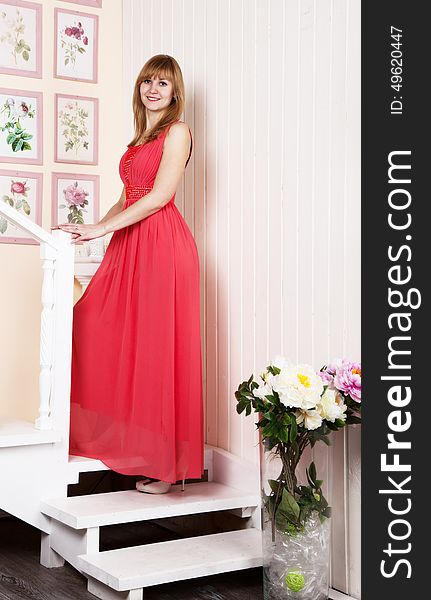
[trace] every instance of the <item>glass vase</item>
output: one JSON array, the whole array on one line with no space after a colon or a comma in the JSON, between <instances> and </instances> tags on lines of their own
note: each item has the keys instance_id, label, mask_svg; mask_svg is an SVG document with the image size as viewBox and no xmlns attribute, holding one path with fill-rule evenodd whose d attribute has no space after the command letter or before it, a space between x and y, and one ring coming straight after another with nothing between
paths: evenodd
<instances>
[{"instance_id":1,"label":"glass vase","mask_svg":"<svg viewBox=\"0 0 431 600\"><path fill-rule=\"evenodd\" d=\"M260 465L262 508L263 576L264 600L327 600L329 592L330 528L330 521L327 517L322 520L318 512L313 510L299 531L290 526L285 527L284 521L271 517L271 500L276 495L268 481L278 481L283 465L276 448L269 449L267 442L260 437ZM298 481L304 481L305 470L300 461L295 471Z\"/></svg>"}]
</instances>

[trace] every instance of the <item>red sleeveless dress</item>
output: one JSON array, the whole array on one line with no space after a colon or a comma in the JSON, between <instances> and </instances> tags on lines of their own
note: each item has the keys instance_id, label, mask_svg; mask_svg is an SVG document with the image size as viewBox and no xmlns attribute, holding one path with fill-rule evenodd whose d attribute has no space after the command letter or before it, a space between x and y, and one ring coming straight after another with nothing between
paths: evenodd
<instances>
[{"instance_id":1,"label":"red sleeveless dress","mask_svg":"<svg viewBox=\"0 0 431 600\"><path fill-rule=\"evenodd\" d=\"M114 232L102 262L82 296L74 305L72 347L70 435L70 454L99 459L114 471L128 475L146 476L174 483L182 479L203 477L204 464L202 369L200 334L200 304L199 261L196 243L189 228L174 202L176 195L159 211L136 223ZM146 144L128 148L120 160L119 171L126 190L125 209L151 190L159 167L168 125L156 139Z\"/></svg>"}]
</instances>

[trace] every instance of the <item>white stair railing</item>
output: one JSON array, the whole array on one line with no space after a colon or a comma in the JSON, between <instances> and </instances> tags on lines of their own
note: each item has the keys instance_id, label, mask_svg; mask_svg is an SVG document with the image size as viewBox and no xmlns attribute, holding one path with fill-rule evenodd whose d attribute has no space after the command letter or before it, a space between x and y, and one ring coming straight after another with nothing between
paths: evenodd
<instances>
[{"instance_id":1,"label":"white stair railing","mask_svg":"<svg viewBox=\"0 0 431 600\"><path fill-rule=\"evenodd\" d=\"M4 202L0 202L0 212L9 222L22 229L40 244L40 254L42 261L43 278L41 299L42 303L40 337L39 411L39 415L35 422L35 428L42 430L56 429L68 435L69 414L71 340L73 300L74 246L70 243L71 235L61 230L54 230L51 234Z\"/></svg>"}]
</instances>

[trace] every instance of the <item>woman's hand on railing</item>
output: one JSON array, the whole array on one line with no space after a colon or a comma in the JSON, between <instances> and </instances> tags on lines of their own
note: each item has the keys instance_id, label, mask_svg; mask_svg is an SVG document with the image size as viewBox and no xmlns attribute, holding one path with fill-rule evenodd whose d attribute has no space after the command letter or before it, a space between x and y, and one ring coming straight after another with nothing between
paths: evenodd
<instances>
[{"instance_id":1,"label":"woman's hand on railing","mask_svg":"<svg viewBox=\"0 0 431 600\"><path fill-rule=\"evenodd\" d=\"M61 224L51 227L51 230L58 229L68 232L72 234L72 239L71 243L75 244L100 237L104 236L107 233L105 225L101 223L93 224L74 224L67 223Z\"/></svg>"}]
</instances>

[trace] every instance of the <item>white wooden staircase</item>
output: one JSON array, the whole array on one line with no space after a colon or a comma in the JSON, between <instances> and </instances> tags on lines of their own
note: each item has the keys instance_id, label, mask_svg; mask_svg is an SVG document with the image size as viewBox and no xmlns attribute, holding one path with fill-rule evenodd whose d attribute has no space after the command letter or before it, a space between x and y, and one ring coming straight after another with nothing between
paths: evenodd
<instances>
[{"instance_id":1,"label":"white wooden staircase","mask_svg":"<svg viewBox=\"0 0 431 600\"><path fill-rule=\"evenodd\" d=\"M210 481L186 483L184 493L179 485L174 485L168 494L158 495L145 494L132 490L41 500L40 511L52 520L50 534L42 534L41 563L48 568L61 566L67 561L87 577L89 592L102 599L125 598L129 600L142 599L145 587L164 583L260 566L262 562L258 482L255 466L220 449L207 446L205 453L205 467L208 471ZM245 518L243 528L238 530L184 538L100 552L100 526L146 521L227 510Z\"/></svg>"},{"instance_id":2,"label":"white wooden staircase","mask_svg":"<svg viewBox=\"0 0 431 600\"><path fill-rule=\"evenodd\" d=\"M148 586L259 566L262 564L260 495L258 467L219 448L205 446L205 467L209 480L186 483L184 493L177 484L168 494L158 495L145 494L134 490L68 497L68 485L78 483L81 473L108 470L100 461L68 455L71 342L73 303L74 254L69 235L60 230L49 233L5 203L0 202L0 213L39 242L43 273L40 351L39 415L35 423L0 416L0 508L41 530L41 564L49 568L61 567L65 560L87 577L89 591L100 599L143 599L143 590ZM108 525L154 521L213 512L228 511L240 517L238 530L190 537L100 552L100 528Z\"/></svg>"}]
</instances>

